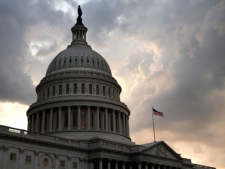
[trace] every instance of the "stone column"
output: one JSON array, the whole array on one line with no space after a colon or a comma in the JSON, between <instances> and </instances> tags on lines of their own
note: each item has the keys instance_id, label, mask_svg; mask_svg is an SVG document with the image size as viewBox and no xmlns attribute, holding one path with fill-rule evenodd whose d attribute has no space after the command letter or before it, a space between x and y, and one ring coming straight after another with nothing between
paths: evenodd
<instances>
[{"instance_id":1,"label":"stone column","mask_svg":"<svg viewBox=\"0 0 225 169\"><path fill-rule=\"evenodd\" d=\"M118 117L119 129L119 133L122 134L122 123L121 116L121 112L118 112Z\"/></svg>"},{"instance_id":2,"label":"stone column","mask_svg":"<svg viewBox=\"0 0 225 169\"><path fill-rule=\"evenodd\" d=\"M91 159L89 163L90 169L94 169L94 164L92 160Z\"/></svg>"},{"instance_id":3,"label":"stone column","mask_svg":"<svg viewBox=\"0 0 225 169\"><path fill-rule=\"evenodd\" d=\"M130 162L129 167L129 169L132 169L132 164Z\"/></svg>"},{"instance_id":4,"label":"stone column","mask_svg":"<svg viewBox=\"0 0 225 169\"><path fill-rule=\"evenodd\" d=\"M77 121L77 129L80 130L81 124L81 117L80 106L78 106L78 112L77 116L78 114Z\"/></svg>"},{"instance_id":5,"label":"stone column","mask_svg":"<svg viewBox=\"0 0 225 169\"><path fill-rule=\"evenodd\" d=\"M96 123L95 121L96 125L95 123L96 130L99 130L99 107L97 107L96 116Z\"/></svg>"},{"instance_id":6,"label":"stone column","mask_svg":"<svg viewBox=\"0 0 225 169\"><path fill-rule=\"evenodd\" d=\"M24 150L23 149L19 149L19 169L21 168L22 169L23 168L24 160Z\"/></svg>"},{"instance_id":7,"label":"stone column","mask_svg":"<svg viewBox=\"0 0 225 169\"><path fill-rule=\"evenodd\" d=\"M110 169L111 168L111 164L109 159L107 162L107 169Z\"/></svg>"},{"instance_id":8,"label":"stone column","mask_svg":"<svg viewBox=\"0 0 225 169\"><path fill-rule=\"evenodd\" d=\"M67 165L67 169L68 167L69 169L73 167L72 164L73 166L71 159L71 157L67 157L67 163L68 161Z\"/></svg>"},{"instance_id":9,"label":"stone column","mask_svg":"<svg viewBox=\"0 0 225 169\"><path fill-rule=\"evenodd\" d=\"M122 169L125 169L125 162L123 162L122 167Z\"/></svg>"},{"instance_id":10,"label":"stone column","mask_svg":"<svg viewBox=\"0 0 225 169\"><path fill-rule=\"evenodd\" d=\"M34 169L38 169L38 152L36 151L34 151L34 167L35 165Z\"/></svg>"},{"instance_id":11,"label":"stone column","mask_svg":"<svg viewBox=\"0 0 225 169\"><path fill-rule=\"evenodd\" d=\"M58 131L61 131L61 121L62 123L61 116L61 107L59 107L58 118Z\"/></svg>"},{"instance_id":12,"label":"stone column","mask_svg":"<svg viewBox=\"0 0 225 169\"><path fill-rule=\"evenodd\" d=\"M118 169L118 161L115 161L115 169Z\"/></svg>"},{"instance_id":13,"label":"stone column","mask_svg":"<svg viewBox=\"0 0 225 169\"><path fill-rule=\"evenodd\" d=\"M102 159L99 159L99 169L102 169L103 168L102 163Z\"/></svg>"},{"instance_id":14,"label":"stone column","mask_svg":"<svg viewBox=\"0 0 225 169\"><path fill-rule=\"evenodd\" d=\"M123 114L123 134L126 135L126 127L125 118L125 114Z\"/></svg>"},{"instance_id":15,"label":"stone column","mask_svg":"<svg viewBox=\"0 0 225 169\"><path fill-rule=\"evenodd\" d=\"M106 126L105 127L105 131L108 131L108 126L109 128L108 121L109 121L108 114L108 110L109 109L105 108L105 122Z\"/></svg>"},{"instance_id":16,"label":"stone column","mask_svg":"<svg viewBox=\"0 0 225 169\"><path fill-rule=\"evenodd\" d=\"M71 130L71 108L72 107L68 106L68 121L67 119L68 123L68 130Z\"/></svg>"},{"instance_id":17,"label":"stone column","mask_svg":"<svg viewBox=\"0 0 225 169\"><path fill-rule=\"evenodd\" d=\"M37 112L36 115L36 132L39 132L39 112Z\"/></svg>"},{"instance_id":18,"label":"stone column","mask_svg":"<svg viewBox=\"0 0 225 169\"><path fill-rule=\"evenodd\" d=\"M52 126L53 113L53 109L51 107L50 112L50 121L49 128L49 132L52 132L52 128L53 124Z\"/></svg>"},{"instance_id":19,"label":"stone column","mask_svg":"<svg viewBox=\"0 0 225 169\"><path fill-rule=\"evenodd\" d=\"M31 127L32 127L31 131L34 132L35 132L35 122L34 118L35 120L34 114L33 112L32 117L32 123Z\"/></svg>"},{"instance_id":20,"label":"stone column","mask_svg":"<svg viewBox=\"0 0 225 169\"><path fill-rule=\"evenodd\" d=\"M2 165L2 169L7 169L8 167L7 168L8 158L8 147L5 147L4 145L3 150L3 158L2 163L3 163Z\"/></svg>"},{"instance_id":21,"label":"stone column","mask_svg":"<svg viewBox=\"0 0 225 169\"><path fill-rule=\"evenodd\" d=\"M115 115L115 111L114 109L112 113L113 115L113 132L116 132L116 126Z\"/></svg>"},{"instance_id":22,"label":"stone column","mask_svg":"<svg viewBox=\"0 0 225 169\"><path fill-rule=\"evenodd\" d=\"M42 126L42 133L44 133L45 125L45 110L43 110L42 115L42 124L41 122Z\"/></svg>"},{"instance_id":23,"label":"stone column","mask_svg":"<svg viewBox=\"0 0 225 169\"><path fill-rule=\"evenodd\" d=\"M154 164L152 164L151 169L154 169Z\"/></svg>"},{"instance_id":24,"label":"stone column","mask_svg":"<svg viewBox=\"0 0 225 169\"><path fill-rule=\"evenodd\" d=\"M101 112L101 118L100 116L101 120L101 126L102 126L101 130L105 130L104 126L105 128L104 123L104 114L105 113Z\"/></svg>"},{"instance_id":25,"label":"stone column","mask_svg":"<svg viewBox=\"0 0 225 169\"><path fill-rule=\"evenodd\" d=\"M141 169L141 162L138 162L138 169Z\"/></svg>"},{"instance_id":26,"label":"stone column","mask_svg":"<svg viewBox=\"0 0 225 169\"><path fill-rule=\"evenodd\" d=\"M148 163L145 164L145 169L148 169Z\"/></svg>"},{"instance_id":27,"label":"stone column","mask_svg":"<svg viewBox=\"0 0 225 169\"><path fill-rule=\"evenodd\" d=\"M129 117L127 115L127 136L129 137L130 136L129 129Z\"/></svg>"},{"instance_id":28,"label":"stone column","mask_svg":"<svg viewBox=\"0 0 225 169\"><path fill-rule=\"evenodd\" d=\"M88 108L87 113L87 130L90 130L90 106L86 107Z\"/></svg>"},{"instance_id":29,"label":"stone column","mask_svg":"<svg viewBox=\"0 0 225 169\"><path fill-rule=\"evenodd\" d=\"M27 118L28 124L27 130L30 131L31 131L30 125L31 127L30 123L31 125L31 121L30 118L31 120L30 116Z\"/></svg>"}]
</instances>

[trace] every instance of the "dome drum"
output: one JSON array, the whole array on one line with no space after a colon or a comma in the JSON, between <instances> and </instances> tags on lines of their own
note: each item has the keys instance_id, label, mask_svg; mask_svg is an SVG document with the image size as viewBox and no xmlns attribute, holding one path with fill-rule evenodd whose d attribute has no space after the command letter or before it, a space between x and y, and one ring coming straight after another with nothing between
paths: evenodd
<instances>
[{"instance_id":1,"label":"dome drum","mask_svg":"<svg viewBox=\"0 0 225 169\"><path fill-rule=\"evenodd\" d=\"M129 118L129 112L126 110L121 110L108 108L108 106L104 107L101 103L99 106L81 105L78 104L78 106L64 106L60 105L53 107L48 106L48 108L41 107L42 109L37 111L33 111L28 114L28 130L32 132L38 132L47 134L52 135L57 135L59 134L65 138L74 139L80 138L85 139L90 139L97 136L100 136L113 140L119 139L117 141L121 140L125 142L129 141L129 126L128 122Z\"/></svg>"}]
</instances>

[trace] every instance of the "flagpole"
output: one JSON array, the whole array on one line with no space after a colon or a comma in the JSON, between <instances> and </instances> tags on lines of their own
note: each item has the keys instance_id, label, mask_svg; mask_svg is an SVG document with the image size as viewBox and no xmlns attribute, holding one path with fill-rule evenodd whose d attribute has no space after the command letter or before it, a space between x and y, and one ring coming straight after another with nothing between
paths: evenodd
<instances>
[{"instance_id":1,"label":"flagpole","mask_svg":"<svg viewBox=\"0 0 225 169\"><path fill-rule=\"evenodd\" d=\"M153 126L154 139L154 142L156 142L155 139L155 129L154 122L153 109L153 105L152 108L152 114Z\"/></svg>"}]
</instances>

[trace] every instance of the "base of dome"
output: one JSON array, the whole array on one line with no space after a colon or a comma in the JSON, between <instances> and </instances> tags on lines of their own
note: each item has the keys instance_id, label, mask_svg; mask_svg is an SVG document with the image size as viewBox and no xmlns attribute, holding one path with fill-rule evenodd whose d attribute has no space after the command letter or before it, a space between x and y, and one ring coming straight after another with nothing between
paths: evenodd
<instances>
[{"instance_id":1,"label":"base of dome","mask_svg":"<svg viewBox=\"0 0 225 169\"><path fill-rule=\"evenodd\" d=\"M100 138L114 141L126 143L131 143L131 139L128 137L127 136L116 133L109 132L97 131L75 131L77 132L71 131L60 131L58 132L44 133L48 135L60 137L68 139L77 140L90 140L97 137Z\"/></svg>"}]
</instances>

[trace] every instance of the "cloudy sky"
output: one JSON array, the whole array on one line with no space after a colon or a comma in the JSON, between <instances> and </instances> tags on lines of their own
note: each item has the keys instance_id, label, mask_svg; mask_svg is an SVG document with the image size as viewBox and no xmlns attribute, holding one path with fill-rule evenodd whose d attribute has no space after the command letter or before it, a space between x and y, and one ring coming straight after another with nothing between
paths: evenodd
<instances>
[{"instance_id":1,"label":"cloudy sky","mask_svg":"<svg viewBox=\"0 0 225 169\"><path fill-rule=\"evenodd\" d=\"M131 111L130 124L132 141L140 144L153 141L151 106L164 113L165 117L155 117L156 131L156 140L163 140L184 157L191 158L192 162L225 169L225 31L225 1L213 0L131 0L69 0L65 1L59 0L47 0L43 1L33 0L0 0L0 124L25 129L27 125L25 113L29 105L36 101L35 87L44 76L50 61L71 42L71 34L70 29L75 23L77 15L77 5L81 4L83 12L83 22L88 28L87 40L94 50L101 54L108 62L111 67L113 75L118 81L123 89L121 96L122 101L126 103Z\"/></svg>"}]
</instances>

